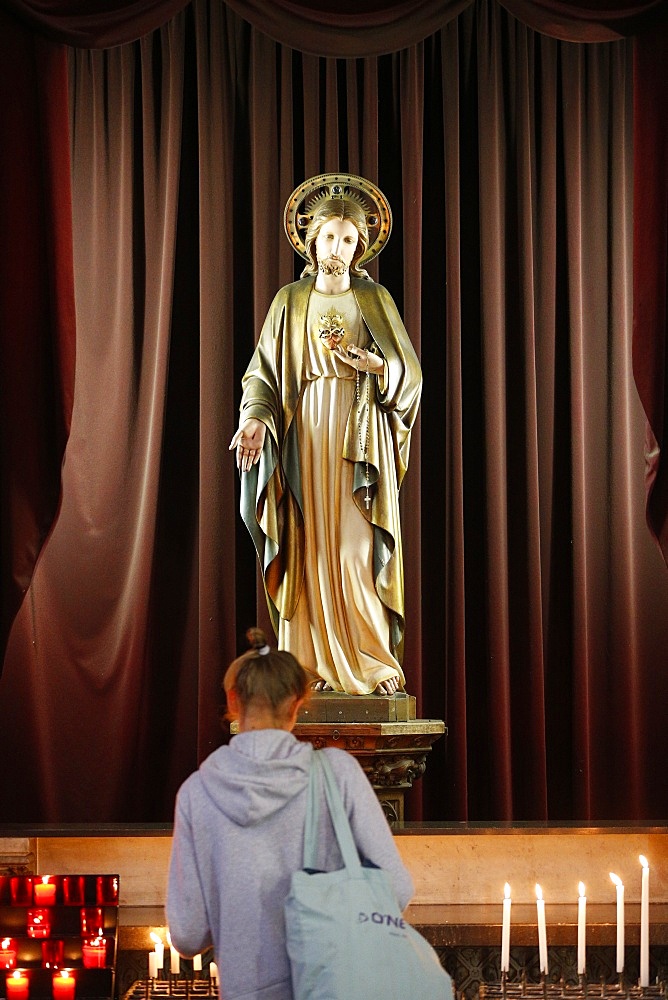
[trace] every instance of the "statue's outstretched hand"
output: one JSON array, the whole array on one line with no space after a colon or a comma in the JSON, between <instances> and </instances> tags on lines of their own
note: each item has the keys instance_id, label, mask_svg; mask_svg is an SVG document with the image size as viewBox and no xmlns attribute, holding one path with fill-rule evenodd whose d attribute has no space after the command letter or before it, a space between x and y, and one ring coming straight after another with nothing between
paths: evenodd
<instances>
[{"instance_id":1,"label":"statue's outstretched hand","mask_svg":"<svg viewBox=\"0 0 668 1000\"><path fill-rule=\"evenodd\" d=\"M228 450L236 449L236 461L238 468L242 471L248 471L259 461L264 443L266 432L266 426L261 420L250 418L243 422L233 437Z\"/></svg>"}]
</instances>

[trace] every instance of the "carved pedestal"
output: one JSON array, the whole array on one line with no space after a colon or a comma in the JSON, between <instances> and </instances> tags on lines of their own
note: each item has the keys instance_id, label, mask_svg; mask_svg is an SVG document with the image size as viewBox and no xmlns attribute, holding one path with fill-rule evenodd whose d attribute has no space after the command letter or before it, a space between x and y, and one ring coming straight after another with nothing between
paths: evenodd
<instances>
[{"instance_id":1,"label":"carved pedestal","mask_svg":"<svg viewBox=\"0 0 668 1000\"><path fill-rule=\"evenodd\" d=\"M408 721L362 722L298 722L293 731L297 738L310 742L317 748L332 746L347 750L356 757L374 788L390 824L399 823L404 819L404 794L425 771L427 756L433 743L447 732L443 721L413 719ZM363 712L362 698L351 698Z\"/></svg>"}]
</instances>

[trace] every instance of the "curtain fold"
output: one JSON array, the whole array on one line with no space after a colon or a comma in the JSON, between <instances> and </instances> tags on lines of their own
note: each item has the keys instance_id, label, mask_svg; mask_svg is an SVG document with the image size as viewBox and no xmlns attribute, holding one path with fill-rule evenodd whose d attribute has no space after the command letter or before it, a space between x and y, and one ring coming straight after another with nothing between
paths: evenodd
<instances>
[{"instance_id":1,"label":"curtain fold","mask_svg":"<svg viewBox=\"0 0 668 1000\"><path fill-rule=\"evenodd\" d=\"M383 3L378 0L338 3L335 9L324 0L305 2L298 0L224 0L227 6L258 30L289 48L319 56L359 58L390 53L414 45L442 28L471 4L474 0L393 0ZM5 6L29 26L47 37L72 46L86 48L106 48L136 40L159 28L188 5L189 0L105 0L92 10L88 0L5 0ZM515 17L535 30L563 40L585 42L610 41L650 31L668 19L664 0L605 0L587 5L561 0L504 0L504 5Z\"/></svg>"},{"instance_id":2,"label":"curtain fold","mask_svg":"<svg viewBox=\"0 0 668 1000\"><path fill-rule=\"evenodd\" d=\"M347 8L324 3L306 4L289 0L226 0L232 9L256 28L284 45L312 55L345 58L362 58L386 54L407 48L423 40L459 14L470 4L471 0L419 0L413 3L393 2L381 5L374 0L357 4L349 4Z\"/></svg>"},{"instance_id":3,"label":"curtain fold","mask_svg":"<svg viewBox=\"0 0 668 1000\"><path fill-rule=\"evenodd\" d=\"M658 25L665 22L668 16L663 0L609 0L588 3L577 3L570 0L502 0L503 6L524 24L551 37L567 41L584 42L607 42L651 31Z\"/></svg>"},{"instance_id":4,"label":"curtain fold","mask_svg":"<svg viewBox=\"0 0 668 1000\"><path fill-rule=\"evenodd\" d=\"M47 43L0 10L0 136L0 477L0 650L4 651L11 624L28 588L36 559L50 530L60 502L60 469L70 426L74 385L75 332L72 266L72 238L66 49Z\"/></svg>"},{"instance_id":5,"label":"curtain fold","mask_svg":"<svg viewBox=\"0 0 668 1000\"><path fill-rule=\"evenodd\" d=\"M76 390L63 476L62 507L12 631L0 693L0 730L14 733L3 749L0 795L15 820L169 820L178 783L224 738L218 718L219 681L225 665L243 646L244 628L266 615L252 544L238 518L238 478L227 447L236 424L240 381L273 293L302 269L281 230L284 201L306 175L348 169L373 178L392 203L395 229L373 272L393 294L422 360L426 387L402 499L407 591L406 675L424 716L446 719L450 736L432 749L426 773L411 794L410 817L432 819L656 819L668 803L654 760L665 757L668 739L649 714L668 694L658 663L668 640L668 582L662 560L643 523L643 414L630 369L632 290L632 41L582 47L534 32L494 0L469 3L437 31L389 53L345 59L302 51L269 36L224 4L197 0L148 37L103 51L73 49L68 53L77 335ZM647 290L647 329L636 328L636 362L664 339L660 226ZM661 443L663 391L651 352L646 354L650 416ZM647 117L645 156L664 132ZM65 371L69 338L61 336L56 372ZM651 207L665 188L657 175ZM660 66L646 62L655 85Z\"/></svg>"},{"instance_id":6,"label":"curtain fold","mask_svg":"<svg viewBox=\"0 0 668 1000\"><path fill-rule=\"evenodd\" d=\"M106 0L96 3L92 10L89 0L5 0L5 7L11 11L30 28L47 38L75 47L104 49L136 40L159 28L188 5L189 0Z\"/></svg>"},{"instance_id":7,"label":"curtain fold","mask_svg":"<svg viewBox=\"0 0 668 1000\"><path fill-rule=\"evenodd\" d=\"M646 461L647 519L650 528L668 563L668 470L665 452L665 438L668 425L668 355L666 347L668 340L668 124L662 110L668 59L668 28L664 26L660 32L636 40L634 52L634 147L636 166L634 185L635 218L634 241L634 306L633 361L636 384L647 418Z\"/></svg>"},{"instance_id":8,"label":"curtain fold","mask_svg":"<svg viewBox=\"0 0 668 1000\"><path fill-rule=\"evenodd\" d=\"M155 38L102 52L75 50L71 57L74 259L78 339L75 403L63 477L63 500L58 519L32 580L29 603L24 601L8 651L9 668L40 676L39 702L25 706L26 715L38 714L43 741L59 751L39 755L43 814L64 822L85 804L91 819L123 813L133 818L166 808L150 772L160 746L162 767L168 772L180 740L178 718L197 689L187 684L189 655L179 662L186 631L181 626L188 603L187 558L174 579L169 561L179 541L173 536L163 542L164 510L171 489L182 510L188 486L178 490L163 481L163 470L171 455L162 449L168 417L169 359L175 355L174 276L182 130L184 33L182 14L162 29L158 55ZM104 761L113 746L112 765L86 766L89 761ZM185 756L194 767L196 758L191 745ZM156 672L170 681L156 688ZM151 638L153 613L160 631ZM164 632L172 633L173 645L164 642Z\"/></svg>"}]
</instances>

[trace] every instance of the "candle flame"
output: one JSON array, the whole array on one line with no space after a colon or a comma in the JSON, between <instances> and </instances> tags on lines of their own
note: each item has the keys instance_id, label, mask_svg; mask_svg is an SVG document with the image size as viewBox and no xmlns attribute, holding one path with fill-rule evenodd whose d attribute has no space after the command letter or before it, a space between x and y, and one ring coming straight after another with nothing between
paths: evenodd
<instances>
[{"instance_id":1,"label":"candle flame","mask_svg":"<svg viewBox=\"0 0 668 1000\"><path fill-rule=\"evenodd\" d=\"M46 875L44 876L42 876L42 884L46 884L45 885L49 883L50 876Z\"/></svg>"},{"instance_id":2,"label":"candle flame","mask_svg":"<svg viewBox=\"0 0 668 1000\"><path fill-rule=\"evenodd\" d=\"M639 861L643 868L648 869L649 869L649 864L645 856L643 855L639 855Z\"/></svg>"},{"instance_id":3,"label":"candle flame","mask_svg":"<svg viewBox=\"0 0 668 1000\"><path fill-rule=\"evenodd\" d=\"M157 944L161 944L163 943L159 935L154 932L150 932L150 938L153 942Z\"/></svg>"},{"instance_id":4,"label":"candle flame","mask_svg":"<svg viewBox=\"0 0 668 1000\"><path fill-rule=\"evenodd\" d=\"M579 887L579 893L580 897L585 897L585 886L584 884L581 880L579 883L578 889Z\"/></svg>"},{"instance_id":5,"label":"candle flame","mask_svg":"<svg viewBox=\"0 0 668 1000\"><path fill-rule=\"evenodd\" d=\"M16 970L12 973L12 977L16 979L20 978L22 974L21 970Z\"/></svg>"},{"instance_id":6,"label":"candle flame","mask_svg":"<svg viewBox=\"0 0 668 1000\"><path fill-rule=\"evenodd\" d=\"M504 895L506 899L509 899L511 894L511 890L510 886L508 882L506 882L504 886Z\"/></svg>"},{"instance_id":7,"label":"candle flame","mask_svg":"<svg viewBox=\"0 0 668 1000\"><path fill-rule=\"evenodd\" d=\"M11 939L7 938L2 940L2 942L1 947L4 949L8 949L10 945L10 940Z\"/></svg>"},{"instance_id":8,"label":"candle flame","mask_svg":"<svg viewBox=\"0 0 668 1000\"><path fill-rule=\"evenodd\" d=\"M537 883L535 887L536 896L538 900L542 900L543 899L543 895L541 886Z\"/></svg>"},{"instance_id":9,"label":"candle flame","mask_svg":"<svg viewBox=\"0 0 668 1000\"><path fill-rule=\"evenodd\" d=\"M171 937L169 931L170 930L167 930L166 935L167 944L170 950L172 946L171 941Z\"/></svg>"},{"instance_id":10,"label":"candle flame","mask_svg":"<svg viewBox=\"0 0 668 1000\"><path fill-rule=\"evenodd\" d=\"M610 877L612 881L616 886L621 887L623 886L622 880L615 874L614 873L610 873Z\"/></svg>"}]
</instances>

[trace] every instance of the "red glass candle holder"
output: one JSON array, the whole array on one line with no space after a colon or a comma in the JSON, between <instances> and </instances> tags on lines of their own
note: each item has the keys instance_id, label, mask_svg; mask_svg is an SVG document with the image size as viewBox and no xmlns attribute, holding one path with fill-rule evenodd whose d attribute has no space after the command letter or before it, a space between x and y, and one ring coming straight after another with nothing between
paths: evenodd
<instances>
[{"instance_id":1,"label":"red glass candle holder","mask_svg":"<svg viewBox=\"0 0 668 1000\"><path fill-rule=\"evenodd\" d=\"M30 938L46 938L50 936L51 930L51 910L41 908L39 909L29 909L27 912L27 933Z\"/></svg>"},{"instance_id":2,"label":"red glass candle holder","mask_svg":"<svg viewBox=\"0 0 668 1000\"><path fill-rule=\"evenodd\" d=\"M118 876L113 876L98 876L96 880L96 903L104 905L118 905L119 881Z\"/></svg>"},{"instance_id":3,"label":"red glass candle holder","mask_svg":"<svg viewBox=\"0 0 668 1000\"><path fill-rule=\"evenodd\" d=\"M90 937L101 936L104 926L104 913L102 907L83 907L80 912L80 925L82 937Z\"/></svg>"},{"instance_id":4,"label":"red glass candle holder","mask_svg":"<svg viewBox=\"0 0 668 1000\"><path fill-rule=\"evenodd\" d=\"M62 880L63 896L64 905L73 906L82 906L85 901L85 880L83 876L64 876Z\"/></svg>"},{"instance_id":5,"label":"red glass candle holder","mask_svg":"<svg viewBox=\"0 0 668 1000\"><path fill-rule=\"evenodd\" d=\"M6 996L7 1000L28 1000L29 996L29 979L23 970L16 970L6 977Z\"/></svg>"},{"instance_id":6,"label":"red glass candle holder","mask_svg":"<svg viewBox=\"0 0 668 1000\"><path fill-rule=\"evenodd\" d=\"M15 940L10 938L6 938L0 941L0 969L10 970L16 968L16 959L17 953Z\"/></svg>"},{"instance_id":7,"label":"red glass candle holder","mask_svg":"<svg viewBox=\"0 0 668 1000\"><path fill-rule=\"evenodd\" d=\"M52 992L53 1000L74 1000L76 989L76 981L72 970L64 969L54 975L52 981Z\"/></svg>"},{"instance_id":8,"label":"red glass candle holder","mask_svg":"<svg viewBox=\"0 0 668 1000\"><path fill-rule=\"evenodd\" d=\"M85 968L106 968L107 944L105 937L96 937L83 940L82 947L83 964Z\"/></svg>"},{"instance_id":9,"label":"red glass candle holder","mask_svg":"<svg viewBox=\"0 0 668 1000\"><path fill-rule=\"evenodd\" d=\"M42 941L42 967L46 969L60 969L63 963L64 945L63 940L53 939Z\"/></svg>"},{"instance_id":10,"label":"red glass candle holder","mask_svg":"<svg viewBox=\"0 0 668 1000\"><path fill-rule=\"evenodd\" d=\"M10 893L11 905L18 906L30 906L33 901L33 878L26 876L14 876L10 878Z\"/></svg>"},{"instance_id":11,"label":"red glass candle holder","mask_svg":"<svg viewBox=\"0 0 668 1000\"><path fill-rule=\"evenodd\" d=\"M5 906L10 904L11 895L10 892L10 876L6 875L0 875L0 906Z\"/></svg>"}]
</instances>

